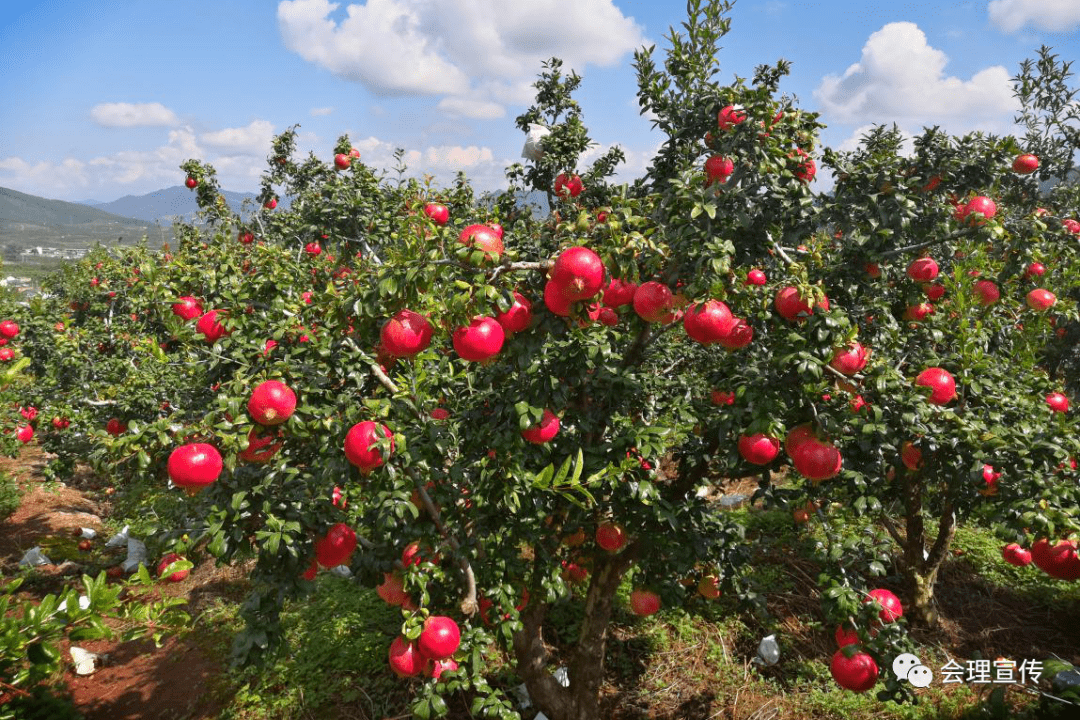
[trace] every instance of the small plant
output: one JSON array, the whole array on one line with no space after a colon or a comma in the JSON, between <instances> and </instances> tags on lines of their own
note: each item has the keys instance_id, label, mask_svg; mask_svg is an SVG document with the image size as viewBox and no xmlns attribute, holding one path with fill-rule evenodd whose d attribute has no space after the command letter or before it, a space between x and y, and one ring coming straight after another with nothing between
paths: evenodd
<instances>
[{"instance_id":1,"label":"small plant","mask_svg":"<svg viewBox=\"0 0 1080 720\"><path fill-rule=\"evenodd\" d=\"M23 491L17 480L11 477L9 474L0 472L0 520L4 520L11 516L19 507L23 493Z\"/></svg>"}]
</instances>

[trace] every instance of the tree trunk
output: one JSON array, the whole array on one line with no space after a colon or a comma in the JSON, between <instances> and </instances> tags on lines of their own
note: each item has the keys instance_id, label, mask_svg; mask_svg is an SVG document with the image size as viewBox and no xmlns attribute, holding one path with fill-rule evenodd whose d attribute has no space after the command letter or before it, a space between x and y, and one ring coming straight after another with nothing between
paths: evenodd
<instances>
[{"instance_id":1,"label":"tree trunk","mask_svg":"<svg viewBox=\"0 0 1080 720\"><path fill-rule=\"evenodd\" d=\"M904 551L902 565L908 604L905 608L905 615L911 623L929 628L937 626L938 613L935 607L934 591L938 574L951 546L956 531L956 518L951 498L947 499L938 518L938 532L930 552L926 552L926 535L923 514L923 497L924 483L918 475L911 475L906 481L904 491L906 534L903 544Z\"/></svg>"}]
</instances>

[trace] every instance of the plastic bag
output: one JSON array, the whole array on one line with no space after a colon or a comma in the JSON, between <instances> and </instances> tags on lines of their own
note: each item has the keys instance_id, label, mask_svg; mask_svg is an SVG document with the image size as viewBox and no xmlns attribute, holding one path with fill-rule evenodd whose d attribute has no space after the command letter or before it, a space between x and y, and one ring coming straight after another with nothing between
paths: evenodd
<instances>
[{"instance_id":1,"label":"plastic bag","mask_svg":"<svg viewBox=\"0 0 1080 720\"><path fill-rule=\"evenodd\" d=\"M522 157L535 162L540 160L543 156L542 139L546 136L550 134L550 130L545 126L533 123L530 123L526 141L522 151Z\"/></svg>"}]
</instances>

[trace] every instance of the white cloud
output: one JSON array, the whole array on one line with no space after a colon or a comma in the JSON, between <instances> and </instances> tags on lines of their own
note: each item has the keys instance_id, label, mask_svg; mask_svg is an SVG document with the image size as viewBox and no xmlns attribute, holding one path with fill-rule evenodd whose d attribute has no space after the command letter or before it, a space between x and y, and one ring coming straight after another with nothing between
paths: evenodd
<instances>
[{"instance_id":1,"label":"white cloud","mask_svg":"<svg viewBox=\"0 0 1080 720\"><path fill-rule=\"evenodd\" d=\"M377 95L442 95L441 109L475 119L490 119L504 116L503 104L531 102L534 92L531 87L543 61L554 55L563 59L568 68L582 69L586 64L613 65L645 42L641 27L623 15L611 0L538 0L516 3L494 0L369 0L364 4L348 4L341 22L330 16L342 5L324 0L284 0L278 4L278 24L286 46L305 59L347 79L359 82Z\"/></svg>"},{"instance_id":2,"label":"white cloud","mask_svg":"<svg viewBox=\"0 0 1080 720\"><path fill-rule=\"evenodd\" d=\"M979 71L967 80L945 75L944 70L948 60L945 53L928 45L925 34L912 22L889 23L870 36L863 48L860 62L849 67L843 76L827 75L813 93L821 105L826 121L849 123L887 122L952 125L968 124L957 131L971 129L978 123L1010 117L1019 107L1013 95L1009 72L1003 66L993 66Z\"/></svg>"},{"instance_id":3,"label":"white cloud","mask_svg":"<svg viewBox=\"0 0 1080 720\"><path fill-rule=\"evenodd\" d=\"M122 103L101 103L93 107L90 112L91 118L100 125L108 127L174 126L179 124L179 120L173 111L158 103L150 103L134 104Z\"/></svg>"},{"instance_id":4,"label":"white cloud","mask_svg":"<svg viewBox=\"0 0 1080 720\"><path fill-rule=\"evenodd\" d=\"M322 107L318 108L312 108L310 111L310 115L314 117L330 115L333 111L333 107Z\"/></svg>"},{"instance_id":5,"label":"white cloud","mask_svg":"<svg viewBox=\"0 0 1080 720\"><path fill-rule=\"evenodd\" d=\"M845 151L855 151L861 144L862 138L874 128L874 124L866 124L857 128L835 148L838 150ZM914 140L915 136L902 128L900 129L902 140L900 151L901 156L908 157L914 154Z\"/></svg>"},{"instance_id":6,"label":"white cloud","mask_svg":"<svg viewBox=\"0 0 1080 720\"><path fill-rule=\"evenodd\" d=\"M211 147L222 151L250 155L261 155L269 152L274 134L274 126L267 120L257 120L244 127L236 128L227 128L213 132L203 133L200 137L200 141Z\"/></svg>"},{"instance_id":7,"label":"white cloud","mask_svg":"<svg viewBox=\"0 0 1080 720\"><path fill-rule=\"evenodd\" d=\"M1015 32L1029 23L1039 29L1054 32L1069 32L1080 27L1080 3L1076 0L992 0L989 4L988 8L991 21L1005 32Z\"/></svg>"}]
</instances>

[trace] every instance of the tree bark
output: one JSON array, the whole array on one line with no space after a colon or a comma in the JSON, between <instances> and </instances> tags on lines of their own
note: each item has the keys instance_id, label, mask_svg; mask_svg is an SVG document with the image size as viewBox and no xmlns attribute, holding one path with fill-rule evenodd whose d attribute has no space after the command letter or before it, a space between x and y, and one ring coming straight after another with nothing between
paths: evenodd
<instances>
[{"instance_id":1,"label":"tree bark","mask_svg":"<svg viewBox=\"0 0 1080 720\"><path fill-rule=\"evenodd\" d=\"M952 498L946 500L938 518L937 534L930 552L926 551L926 534L923 513L923 501L924 481L917 475L911 475L906 480L904 490L906 530L903 546L902 566L908 604L904 613L912 623L930 628L935 627L938 621L934 592L938 574L948 553L955 535L956 519Z\"/></svg>"}]
</instances>

